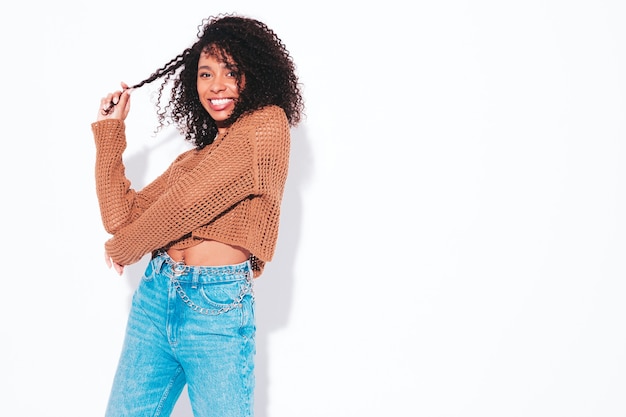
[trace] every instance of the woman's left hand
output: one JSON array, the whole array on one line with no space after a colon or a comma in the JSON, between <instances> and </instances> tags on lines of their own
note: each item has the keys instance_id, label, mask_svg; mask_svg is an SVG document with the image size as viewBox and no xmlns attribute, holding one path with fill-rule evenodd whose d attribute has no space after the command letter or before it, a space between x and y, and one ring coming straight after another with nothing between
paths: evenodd
<instances>
[{"instance_id":1,"label":"woman's left hand","mask_svg":"<svg viewBox=\"0 0 626 417\"><path fill-rule=\"evenodd\" d=\"M124 270L124 266L115 262L112 259L109 255L105 249L105 261L108 267L109 268L113 267L120 277L122 275Z\"/></svg>"}]
</instances>

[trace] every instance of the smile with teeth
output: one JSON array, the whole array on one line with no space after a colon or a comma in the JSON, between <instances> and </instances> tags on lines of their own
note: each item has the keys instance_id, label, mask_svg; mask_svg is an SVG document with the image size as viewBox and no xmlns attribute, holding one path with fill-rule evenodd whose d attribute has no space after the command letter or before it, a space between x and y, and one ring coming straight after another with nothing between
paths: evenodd
<instances>
[{"instance_id":1,"label":"smile with teeth","mask_svg":"<svg viewBox=\"0 0 626 417\"><path fill-rule=\"evenodd\" d=\"M213 105L218 106L226 104L232 101L232 99L226 98L220 98L218 99L213 99L209 100Z\"/></svg>"}]
</instances>

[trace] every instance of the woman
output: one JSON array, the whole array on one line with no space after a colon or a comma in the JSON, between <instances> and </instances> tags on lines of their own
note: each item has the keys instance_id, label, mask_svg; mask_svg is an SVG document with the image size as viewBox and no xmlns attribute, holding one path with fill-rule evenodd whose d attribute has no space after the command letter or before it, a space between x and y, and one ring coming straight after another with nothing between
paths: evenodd
<instances>
[{"instance_id":1,"label":"woman","mask_svg":"<svg viewBox=\"0 0 626 417\"><path fill-rule=\"evenodd\" d=\"M107 416L168 416L186 383L194 416L253 416L255 334L253 280L261 274L266 263L273 258L278 231L280 208L289 159L290 127L299 124L304 106L294 64L282 41L261 21L234 15L211 17L203 23L196 42L147 79L131 87L122 82L122 89L103 97L96 122L91 125L96 145L96 187L104 227L112 236L105 244L106 263L122 275L125 266L136 262L149 252L153 256L133 297L124 344L107 409ZM140 191L132 190L121 157L126 146L124 123L130 109L130 91L160 79L158 111L159 127L172 122L195 147L179 155L166 171ZM172 82L169 103L161 104L168 82Z\"/></svg>"}]
</instances>

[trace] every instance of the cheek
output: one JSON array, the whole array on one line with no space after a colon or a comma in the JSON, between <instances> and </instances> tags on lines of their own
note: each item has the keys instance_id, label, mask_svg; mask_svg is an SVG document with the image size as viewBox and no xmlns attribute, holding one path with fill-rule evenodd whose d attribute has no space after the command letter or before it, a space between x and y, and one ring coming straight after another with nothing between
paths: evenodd
<instances>
[{"instance_id":1,"label":"cheek","mask_svg":"<svg viewBox=\"0 0 626 417\"><path fill-rule=\"evenodd\" d=\"M229 88L232 92L238 96L240 91L240 90L238 86L236 81L234 81L229 87Z\"/></svg>"},{"instance_id":2,"label":"cheek","mask_svg":"<svg viewBox=\"0 0 626 417\"><path fill-rule=\"evenodd\" d=\"M204 108L205 104L205 103L203 99L202 100L203 94L203 93L202 89L198 86L197 85L196 94L196 99L201 103Z\"/></svg>"}]
</instances>

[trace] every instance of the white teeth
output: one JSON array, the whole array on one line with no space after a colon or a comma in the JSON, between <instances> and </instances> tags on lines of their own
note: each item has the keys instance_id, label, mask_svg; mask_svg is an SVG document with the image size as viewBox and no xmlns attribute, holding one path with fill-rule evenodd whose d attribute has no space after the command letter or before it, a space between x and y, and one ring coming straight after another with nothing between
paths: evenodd
<instances>
[{"instance_id":1,"label":"white teeth","mask_svg":"<svg viewBox=\"0 0 626 417\"><path fill-rule=\"evenodd\" d=\"M210 100L212 104L217 105L222 105L227 103L232 100L231 99L225 98L223 99L216 99Z\"/></svg>"}]
</instances>

